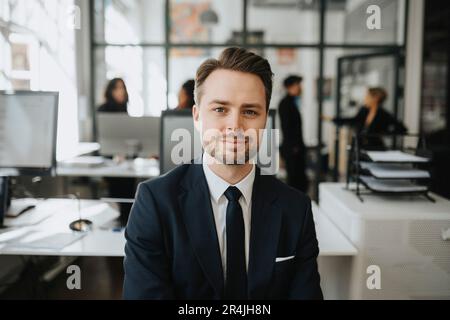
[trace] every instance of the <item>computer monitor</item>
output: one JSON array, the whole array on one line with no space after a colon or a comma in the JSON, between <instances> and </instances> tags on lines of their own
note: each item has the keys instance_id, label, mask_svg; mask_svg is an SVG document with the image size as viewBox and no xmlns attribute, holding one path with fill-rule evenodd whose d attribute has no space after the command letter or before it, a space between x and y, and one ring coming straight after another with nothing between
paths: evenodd
<instances>
[{"instance_id":1,"label":"computer monitor","mask_svg":"<svg viewBox=\"0 0 450 320\"><path fill-rule=\"evenodd\" d=\"M261 169L261 173L265 175L276 175L278 171L279 167L279 141L280 137L279 132L276 127L276 109L270 109L269 112L266 126L266 130L263 135L262 140L259 147L258 154L258 165Z\"/></svg>"},{"instance_id":2,"label":"computer monitor","mask_svg":"<svg viewBox=\"0 0 450 320\"><path fill-rule=\"evenodd\" d=\"M53 173L56 166L56 149L58 100L59 94L55 92L44 92L22 91L8 92L0 91L0 226L3 226L3 220L11 201L11 191L9 186L10 176L29 175L47 175Z\"/></svg>"},{"instance_id":3,"label":"computer monitor","mask_svg":"<svg viewBox=\"0 0 450 320\"><path fill-rule=\"evenodd\" d=\"M3 222L7 211L10 204L11 198L9 185L9 181L8 177L0 176L0 228L3 227Z\"/></svg>"},{"instance_id":4,"label":"computer monitor","mask_svg":"<svg viewBox=\"0 0 450 320\"><path fill-rule=\"evenodd\" d=\"M104 156L113 156L117 155L146 157L155 156L159 156L160 117L151 117L147 116L141 117L132 117L125 113L119 113L97 112L98 128L98 141L100 144L100 154Z\"/></svg>"},{"instance_id":5,"label":"computer monitor","mask_svg":"<svg viewBox=\"0 0 450 320\"><path fill-rule=\"evenodd\" d=\"M57 128L58 92L47 92L17 91L10 93L4 91L0 91L0 173L3 175L22 175L26 174L41 175L51 173L56 167L56 144Z\"/></svg>"},{"instance_id":6,"label":"computer monitor","mask_svg":"<svg viewBox=\"0 0 450 320\"><path fill-rule=\"evenodd\" d=\"M198 132L195 130L191 110L169 110L163 112L161 116L161 139L160 146L161 150L160 157L160 174L164 174L181 163L179 162L186 163L202 154L201 140ZM190 145L190 149L186 147ZM186 148L181 148L182 146Z\"/></svg>"},{"instance_id":7,"label":"computer monitor","mask_svg":"<svg viewBox=\"0 0 450 320\"><path fill-rule=\"evenodd\" d=\"M160 170L160 174L164 174L182 163L189 163L190 159L195 159L203 153L199 133L194 127L193 119L191 110L170 110L163 112L161 117ZM257 160L262 159L264 163L258 161L258 165L265 174L275 175L278 164L278 154L277 135L270 130L275 128L276 110L269 110L269 114L266 126L266 131L261 142L259 152L266 155ZM190 145L190 149L183 148L184 153L180 150L187 145ZM189 139L185 145L186 139Z\"/></svg>"}]
</instances>

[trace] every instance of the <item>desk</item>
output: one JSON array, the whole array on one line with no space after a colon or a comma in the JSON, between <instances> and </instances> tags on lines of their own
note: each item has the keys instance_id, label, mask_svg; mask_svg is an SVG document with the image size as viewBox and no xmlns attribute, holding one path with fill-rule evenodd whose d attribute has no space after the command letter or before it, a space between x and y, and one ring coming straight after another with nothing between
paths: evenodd
<instances>
[{"instance_id":1,"label":"desk","mask_svg":"<svg viewBox=\"0 0 450 320\"><path fill-rule=\"evenodd\" d=\"M436 195L431 196L437 201L433 203L423 197L417 196L386 196L371 194L364 196L364 202L359 201L354 192L345 189L345 184L339 183L323 183L319 185L320 197L320 209L327 216L358 249L358 253L352 261L349 285L350 299L450 299L450 241L443 240L442 232L450 228L450 201ZM374 265L379 266L381 273L381 289L369 289L366 284L369 276L367 268Z\"/></svg>"},{"instance_id":2,"label":"desk","mask_svg":"<svg viewBox=\"0 0 450 320\"><path fill-rule=\"evenodd\" d=\"M101 178L106 177L147 179L151 179L159 176L159 162L154 159L142 159L128 160L121 163L115 163L112 159L104 158L103 164L92 166L80 165L64 162L59 162L56 171L56 175L63 177L64 187L64 193L68 194L68 178L73 177L78 177ZM92 179L90 185L93 198L98 198L98 183Z\"/></svg>"},{"instance_id":3,"label":"desk","mask_svg":"<svg viewBox=\"0 0 450 320\"><path fill-rule=\"evenodd\" d=\"M355 256L358 252L356 248L343 234L335 225L322 211L317 205L317 204L313 202L312 207L316 231L316 235L319 243L320 252L320 256Z\"/></svg>"},{"instance_id":4,"label":"desk","mask_svg":"<svg viewBox=\"0 0 450 320\"><path fill-rule=\"evenodd\" d=\"M79 156L95 152L96 151L100 150L100 144L95 142L80 142L77 147L75 156Z\"/></svg>"},{"instance_id":5,"label":"desk","mask_svg":"<svg viewBox=\"0 0 450 320\"><path fill-rule=\"evenodd\" d=\"M72 177L78 177L82 176L87 177L116 177L143 178L150 179L159 176L159 162L155 160L142 159L130 160L125 161L119 164L110 159L105 159L104 164L90 167L73 165L67 165L63 162L59 162L55 173L59 176Z\"/></svg>"},{"instance_id":6,"label":"desk","mask_svg":"<svg viewBox=\"0 0 450 320\"><path fill-rule=\"evenodd\" d=\"M94 227L93 231L87 233L85 237L57 252L50 250L37 252L40 255L87 255L110 256L123 256L123 246L125 242L122 232L105 231L103 226L118 217L119 213L114 208L103 202L94 200L82 200L82 216L89 219L94 223ZM76 205L76 200L56 199L45 200L46 204L41 204L38 210L28 212L17 218L5 218L5 226L20 226L28 230L39 231L49 234L60 232L71 232L68 226L71 221L77 219L78 215ZM313 210L316 229L320 250L320 256L352 256L357 254L357 250L351 243L320 210L317 205L313 204ZM32 255L37 253L27 250L2 250L0 245L0 253L5 254L6 251L12 254L17 254ZM33 215L39 216L32 221L28 218ZM30 226L23 226L28 222L35 223Z\"/></svg>"},{"instance_id":7,"label":"desk","mask_svg":"<svg viewBox=\"0 0 450 320\"><path fill-rule=\"evenodd\" d=\"M124 232L114 232L105 228L106 224L119 216L119 212L104 202L93 200L82 200L82 217L90 219L94 225L94 229L88 233L82 238L60 250L48 249L35 249L15 247L9 247L0 242L0 255L34 255L57 256L96 256L123 257L125 243ZM352 257L357 254L357 250L353 245L338 229L321 210L317 205L313 203L313 213L320 250L318 262L322 281L321 285L326 299L345 299L348 293L347 276ZM78 218L77 200L55 199L50 199L41 204L35 212L28 212L17 218L5 218L5 225L20 225L30 221L30 217L34 214L33 225L20 227L24 233L38 230L40 236L49 235L60 232L71 232L68 226L70 222Z\"/></svg>"},{"instance_id":8,"label":"desk","mask_svg":"<svg viewBox=\"0 0 450 320\"><path fill-rule=\"evenodd\" d=\"M349 298L349 288L348 284L350 277L350 270L353 258L359 252L356 248L343 234L329 218L325 215L317 204L313 202L312 208L316 231L316 234L319 245L318 267L321 278L321 286L325 299L332 300L343 300Z\"/></svg>"},{"instance_id":9,"label":"desk","mask_svg":"<svg viewBox=\"0 0 450 320\"><path fill-rule=\"evenodd\" d=\"M118 211L113 207L103 202L95 200L81 200L81 217L89 219L93 222L93 230L86 233L84 237L69 245L60 250L50 249L36 249L24 247L16 247L9 245L3 241L0 242L0 254L5 255L31 255L54 256L108 256L115 257L124 255L124 238L123 231L117 232L105 229L105 226L110 223L120 215ZM78 205L77 200L57 199L48 199L37 205L36 209L30 211L16 218L6 218L4 224L7 226L17 227L12 229L25 234L34 232L34 236L41 238L58 233L72 233L69 227L71 221L78 219ZM0 232L0 239L6 235L10 231L7 229Z\"/></svg>"}]
</instances>

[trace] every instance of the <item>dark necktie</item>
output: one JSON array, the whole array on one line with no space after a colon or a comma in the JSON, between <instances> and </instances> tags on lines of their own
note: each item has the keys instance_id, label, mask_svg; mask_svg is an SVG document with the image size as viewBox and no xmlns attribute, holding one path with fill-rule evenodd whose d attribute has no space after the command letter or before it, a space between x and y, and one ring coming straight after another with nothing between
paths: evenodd
<instances>
[{"instance_id":1,"label":"dark necktie","mask_svg":"<svg viewBox=\"0 0 450 320\"><path fill-rule=\"evenodd\" d=\"M239 189L235 187L229 187L224 193L228 201L226 213L226 223L227 259L226 263L227 267L226 273L225 298L233 300L238 299L247 299L247 278L245 252L245 232L242 208L239 203L239 199L242 195Z\"/></svg>"}]
</instances>

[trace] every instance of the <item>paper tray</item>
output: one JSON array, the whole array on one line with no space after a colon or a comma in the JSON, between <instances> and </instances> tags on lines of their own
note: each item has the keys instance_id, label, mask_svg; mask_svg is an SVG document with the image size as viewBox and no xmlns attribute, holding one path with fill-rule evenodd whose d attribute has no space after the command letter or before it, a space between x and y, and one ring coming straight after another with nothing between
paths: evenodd
<instances>
[{"instance_id":1,"label":"paper tray","mask_svg":"<svg viewBox=\"0 0 450 320\"><path fill-rule=\"evenodd\" d=\"M380 180L373 177L361 176L359 178L362 183L369 189L375 192L392 193L418 193L427 192L428 188L425 186L417 185L408 180L398 179L400 180Z\"/></svg>"}]
</instances>

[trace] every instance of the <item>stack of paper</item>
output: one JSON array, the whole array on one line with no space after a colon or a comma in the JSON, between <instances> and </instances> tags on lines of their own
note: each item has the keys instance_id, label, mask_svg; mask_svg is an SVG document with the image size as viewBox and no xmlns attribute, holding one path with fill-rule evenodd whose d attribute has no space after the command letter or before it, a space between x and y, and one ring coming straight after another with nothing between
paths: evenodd
<instances>
[{"instance_id":1,"label":"stack of paper","mask_svg":"<svg viewBox=\"0 0 450 320\"><path fill-rule=\"evenodd\" d=\"M430 173L425 170L421 170L413 168L410 166L406 166L402 164L389 164L381 163L361 162L360 164L362 169L368 170L374 177L382 179L415 179L430 178Z\"/></svg>"},{"instance_id":2,"label":"stack of paper","mask_svg":"<svg viewBox=\"0 0 450 320\"><path fill-rule=\"evenodd\" d=\"M409 180L379 180L373 177L361 176L360 178L363 183L370 189L374 191L383 192L424 192L428 190L426 186L417 185L413 183Z\"/></svg>"},{"instance_id":3,"label":"stack of paper","mask_svg":"<svg viewBox=\"0 0 450 320\"><path fill-rule=\"evenodd\" d=\"M370 159L375 162L382 162L405 163L422 163L429 162L428 158L421 157L413 155L400 151L367 151L367 154Z\"/></svg>"}]
</instances>

